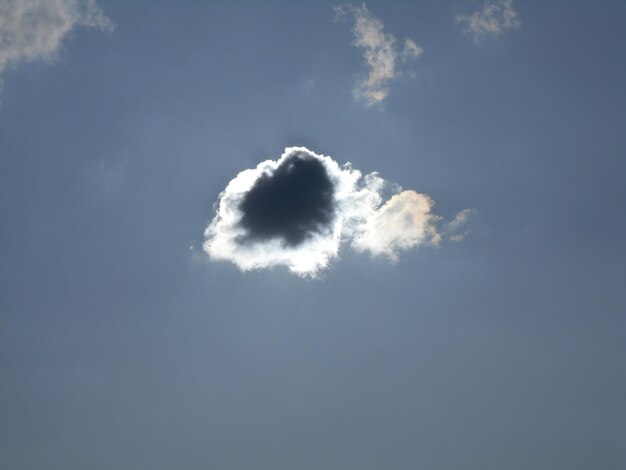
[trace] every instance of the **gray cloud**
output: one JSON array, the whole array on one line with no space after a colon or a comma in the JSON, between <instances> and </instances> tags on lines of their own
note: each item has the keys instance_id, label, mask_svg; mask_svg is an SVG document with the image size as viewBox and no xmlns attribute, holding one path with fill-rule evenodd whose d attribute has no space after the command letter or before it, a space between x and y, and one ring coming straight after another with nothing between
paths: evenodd
<instances>
[{"instance_id":1,"label":"gray cloud","mask_svg":"<svg viewBox=\"0 0 626 470\"><path fill-rule=\"evenodd\" d=\"M244 196L238 207L242 215L240 224L246 231L246 235L242 240L248 242L263 241L275 238L282 239L287 246L299 246L312 236L328 230L334 217L334 186L322 161L305 152L292 151L272 172L263 172Z\"/></svg>"},{"instance_id":2,"label":"gray cloud","mask_svg":"<svg viewBox=\"0 0 626 470\"><path fill-rule=\"evenodd\" d=\"M364 175L348 163L341 166L329 156L319 155L303 147L286 148L280 159L261 162L256 168L243 171L231 180L219 197L216 214L205 231L204 251L214 260L230 261L244 271L280 266L284 266L297 275L315 277L337 259L342 246L348 246L357 251L396 260L402 251L424 245L438 245L442 239L437 227L442 218L431 212L434 202L430 196L387 183L376 172ZM386 193L393 194L388 200L383 199Z\"/></svg>"},{"instance_id":3,"label":"gray cloud","mask_svg":"<svg viewBox=\"0 0 626 470\"><path fill-rule=\"evenodd\" d=\"M351 13L354 23L353 31L355 38L354 45L361 49L368 69L367 75L361 79L353 92L356 99L369 107L384 100L390 94L389 83L398 76L397 64L399 60L404 61L417 58L422 54L423 49L410 38L406 39L402 49L398 50L395 36L384 31L383 23L370 12L364 4L360 7L355 7L350 4L345 4L334 7L336 18L341 19Z\"/></svg>"},{"instance_id":4,"label":"gray cloud","mask_svg":"<svg viewBox=\"0 0 626 470\"><path fill-rule=\"evenodd\" d=\"M474 40L478 43L484 36L489 35L496 36L507 30L519 27L520 23L517 12L513 6L513 0L489 0L484 3L482 10L465 15L462 14L456 15L456 21L465 26L464 32L473 36Z\"/></svg>"}]
</instances>

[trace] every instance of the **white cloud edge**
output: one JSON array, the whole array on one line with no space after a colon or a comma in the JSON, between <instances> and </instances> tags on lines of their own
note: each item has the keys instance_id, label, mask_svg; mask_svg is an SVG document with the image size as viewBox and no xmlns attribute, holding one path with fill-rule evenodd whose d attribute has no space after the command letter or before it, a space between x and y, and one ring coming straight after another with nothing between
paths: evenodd
<instances>
[{"instance_id":1,"label":"white cloud edge","mask_svg":"<svg viewBox=\"0 0 626 470\"><path fill-rule=\"evenodd\" d=\"M388 183L375 172L364 175L348 163L341 166L329 156L319 155L303 147L288 147L278 160L267 160L258 164L256 168L241 171L219 195L215 216L206 228L203 249L212 261L231 261L243 271L285 266L296 275L315 278L339 257L341 249L347 246L358 252L365 252L375 256L384 256L392 262L397 261L401 252L422 246L438 246L443 239L437 225L444 219L432 213L434 202L429 195L410 190ZM272 171L294 152L300 152L317 159L324 165L335 187L335 199L338 212L328 233L317 234L297 247L286 246L278 240L244 244L238 240L245 232L239 225L242 214L237 207L245 194L265 171ZM383 196L386 190L394 194L385 202Z\"/></svg>"}]
</instances>

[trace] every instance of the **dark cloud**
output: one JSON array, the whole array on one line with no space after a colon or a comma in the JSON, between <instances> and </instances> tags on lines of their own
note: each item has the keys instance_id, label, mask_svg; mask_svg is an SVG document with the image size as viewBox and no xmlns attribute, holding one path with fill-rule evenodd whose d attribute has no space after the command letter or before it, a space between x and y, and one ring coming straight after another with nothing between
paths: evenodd
<instances>
[{"instance_id":1,"label":"dark cloud","mask_svg":"<svg viewBox=\"0 0 626 470\"><path fill-rule=\"evenodd\" d=\"M325 233L330 229L335 215L334 186L323 163L318 159L303 152L297 152L284 159L275 170L264 172L246 194L239 205L242 216L239 224L247 231L242 241L250 242L278 239L288 246L298 246L315 234Z\"/></svg>"},{"instance_id":2,"label":"dark cloud","mask_svg":"<svg viewBox=\"0 0 626 470\"><path fill-rule=\"evenodd\" d=\"M430 212L435 202L427 195L388 184L377 173L363 174L348 163L341 166L329 156L320 155L304 147L288 147L277 160L267 160L259 163L256 168L244 170L231 180L221 193L215 216L206 229L203 250L214 260L228 260L244 271L284 266L297 275L315 277L337 259L342 245L348 245L354 250L397 260L401 251L425 245L437 245L442 238L436 227L442 218ZM393 195L386 202L384 194L390 190Z\"/></svg>"}]
</instances>

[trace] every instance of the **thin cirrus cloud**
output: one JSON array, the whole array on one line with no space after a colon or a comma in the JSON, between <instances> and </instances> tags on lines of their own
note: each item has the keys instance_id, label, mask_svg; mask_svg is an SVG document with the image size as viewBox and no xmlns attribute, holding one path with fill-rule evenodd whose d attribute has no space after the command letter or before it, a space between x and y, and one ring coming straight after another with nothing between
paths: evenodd
<instances>
[{"instance_id":1,"label":"thin cirrus cloud","mask_svg":"<svg viewBox=\"0 0 626 470\"><path fill-rule=\"evenodd\" d=\"M367 75L361 78L353 92L356 99L368 107L382 102L390 93L389 84L399 75L398 68L398 62L404 62L410 59L417 59L424 50L410 38L406 38L402 46L398 48L396 37L392 34L384 31L383 23L370 12L364 4L359 8L349 4L334 6L336 20L351 16L354 22L353 30L354 38L354 45L362 50L365 63L368 70Z\"/></svg>"},{"instance_id":2,"label":"thin cirrus cloud","mask_svg":"<svg viewBox=\"0 0 626 470\"><path fill-rule=\"evenodd\" d=\"M341 166L329 156L320 155L303 147L290 147L276 160L264 160L255 168L242 171L223 190L216 205L216 214L206 229L203 249L213 261L231 261L244 271L282 266L286 266L292 273L305 277L316 277L338 257L341 249L347 246L357 251L385 257L392 261L396 261L402 251L426 245L438 245L443 239L437 227L442 218L432 213L434 202L430 196L390 184L374 172L364 175L348 163ZM385 201L387 193L393 194Z\"/></svg>"},{"instance_id":3,"label":"thin cirrus cloud","mask_svg":"<svg viewBox=\"0 0 626 470\"><path fill-rule=\"evenodd\" d=\"M497 36L506 31L520 26L520 21L518 16L518 12L514 9L513 0L487 0L484 4L482 10L474 12L470 14L459 14L455 16L456 22L464 25L464 32L473 36L475 42L479 43L487 35Z\"/></svg>"},{"instance_id":4,"label":"thin cirrus cloud","mask_svg":"<svg viewBox=\"0 0 626 470\"><path fill-rule=\"evenodd\" d=\"M113 23L93 0L1 0L0 5L0 75L9 66L24 62L47 61L54 59L59 51L63 40L75 26L93 27L110 32L113 28Z\"/></svg>"}]
</instances>

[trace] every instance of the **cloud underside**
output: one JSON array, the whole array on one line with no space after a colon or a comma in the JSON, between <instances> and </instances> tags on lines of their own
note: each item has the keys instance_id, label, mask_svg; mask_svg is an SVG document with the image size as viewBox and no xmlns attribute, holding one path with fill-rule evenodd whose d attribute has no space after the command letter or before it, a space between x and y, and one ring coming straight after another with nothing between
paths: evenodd
<instances>
[{"instance_id":1,"label":"cloud underside","mask_svg":"<svg viewBox=\"0 0 626 470\"><path fill-rule=\"evenodd\" d=\"M389 83L398 76L398 63L414 58L418 58L422 53L422 48L409 38L405 39L402 47L398 48L397 41L394 35L384 31L383 23L370 12L364 4L358 8L348 4L335 7L336 18L344 18L348 13L352 15L354 22L353 32L355 37L354 45L362 50L365 63L368 69L367 75L360 80L357 86L353 91L355 98L367 106L382 102L390 93Z\"/></svg>"},{"instance_id":2,"label":"cloud underside","mask_svg":"<svg viewBox=\"0 0 626 470\"><path fill-rule=\"evenodd\" d=\"M24 62L29 62L54 59L65 36L76 26L93 27L105 30L110 30L114 27L111 21L96 4L94 0L0 0L0 74L9 65Z\"/></svg>"},{"instance_id":3,"label":"cloud underside","mask_svg":"<svg viewBox=\"0 0 626 470\"><path fill-rule=\"evenodd\" d=\"M496 36L508 30L519 27L520 23L517 12L513 6L513 0L488 0L484 3L482 11L476 11L467 15L456 15L456 21L464 26L464 32L473 36L474 40L478 43L485 36L489 35Z\"/></svg>"},{"instance_id":4,"label":"cloud underside","mask_svg":"<svg viewBox=\"0 0 626 470\"><path fill-rule=\"evenodd\" d=\"M341 166L330 157L317 154L303 147L291 147L277 160L268 160L238 174L220 195L215 216L205 231L204 251L214 260L230 261L244 271L284 266L297 275L315 277L339 256L340 250L344 247L396 260L402 251L424 245L436 245L442 240L436 226L441 218L431 213L433 202L428 195L390 185L376 173L364 175L349 164ZM394 194L386 201L382 198L385 191Z\"/></svg>"}]
</instances>

